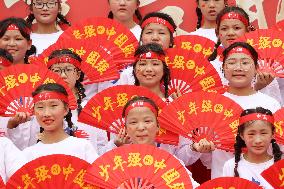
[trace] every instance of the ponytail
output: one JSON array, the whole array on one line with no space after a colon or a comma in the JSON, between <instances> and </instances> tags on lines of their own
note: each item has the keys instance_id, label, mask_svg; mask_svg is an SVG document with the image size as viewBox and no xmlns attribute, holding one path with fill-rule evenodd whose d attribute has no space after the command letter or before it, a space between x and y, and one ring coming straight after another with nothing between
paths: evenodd
<instances>
[{"instance_id":1,"label":"ponytail","mask_svg":"<svg viewBox=\"0 0 284 189\"><path fill-rule=\"evenodd\" d=\"M208 57L208 61L214 61L217 57L218 53L218 49L221 44L221 42L219 38L218 40L214 47L213 53Z\"/></svg>"},{"instance_id":2,"label":"ponytail","mask_svg":"<svg viewBox=\"0 0 284 189\"><path fill-rule=\"evenodd\" d=\"M197 20L197 24L196 29L197 29L201 28L202 18L202 13L200 8L196 7L196 14L198 19Z\"/></svg>"}]
</instances>

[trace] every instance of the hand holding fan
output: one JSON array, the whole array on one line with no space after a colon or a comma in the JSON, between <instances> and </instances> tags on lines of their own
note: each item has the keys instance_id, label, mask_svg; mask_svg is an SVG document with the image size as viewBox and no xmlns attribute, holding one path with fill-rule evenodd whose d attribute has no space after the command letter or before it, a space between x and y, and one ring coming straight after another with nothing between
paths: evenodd
<instances>
[{"instance_id":1,"label":"hand holding fan","mask_svg":"<svg viewBox=\"0 0 284 189\"><path fill-rule=\"evenodd\" d=\"M278 144L280 144L284 145L284 108L282 108L280 109L274 113L274 123L275 131L274 135L275 139L276 140Z\"/></svg>"},{"instance_id":2,"label":"hand holding fan","mask_svg":"<svg viewBox=\"0 0 284 189\"><path fill-rule=\"evenodd\" d=\"M91 165L87 162L79 158L67 155L51 155L38 158L28 163L18 170L7 182L6 189L16 189L40 188L61 189L78 189L82 188L89 189L94 189L96 188L84 182L83 178L87 170Z\"/></svg>"},{"instance_id":3,"label":"hand holding fan","mask_svg":"<svg viewBox=\"0 0 284 189\"><path fill-rule=\"evenodd\" d=\"M84 178L86 182L102 188L114 189L119 188L132 189L132 186L138 186L137 189L141 189L152 188L159 189L182 188L191 189L192 185L188 174L184 166L180 163L181 162L169 153L154 146L137 144L135 145L127 145L112 150L99 157L88 170Z\"/></svg>"},{"instance_id":4,"label":"hand holding fan","mask_svg":"<svg viewBox=\"0 0 284 189\"><path fill-rule=\"evenodd\" d=\"M23 111L32 113L33 103L32 97L32 93L36 88L42 84L49 83L57 83L63 86L67 90L68 94L69 107L72 109L76 109L77 105L76 99L72 91L60 77L56 74L45 68L34 65L28 65L21 64L17 65L13 65L7 68L0 71L0 116L13 116L16 112Z\"/></svg>"},{"instance_id":5,"label":"hand holding fan","mask_svg":"<svg viewBox=\"0 0 284 189\"><path fill-rule=\"evenodd\" d=\"M185 94L189 92L205 91L212 92L223 92L223 86L219 74L209 61L205 58L191 52L186 52L188 51L178 48L174 48L172 49L168 49L166 53L165 62L169 66L171 74L171 79L169 89L169 94L171 94L179 89L182 94Z\"/></svg>"},{"instance_id":6,"label":"hand holding fan","mask_svg":"<svg viewBox=\"0 0 284 189\"><path fill-rule=\"evenodd\" d=\"M284 187L284 160L281 160L275 163L267 169L262 172L261 174L264 179L266 179L267 182L276 189L283 189Z\"/></svg>"},{"instance_id":7,"label":"hand holding fan","mask_svg":"<svg viewBox=\"0 0 284 189\"><path fill-rule=\"evenodd\" d=\"M263 188L250 181L242 178L236 177L220 177L212 180L210 180L202 184L198 187L195 189L261 189Z\"/></svg>"},{"instance_id":8,"label":"hand holding fan","mask_svg":"<svg viewBox=\"0 0 284 189\"><path fill-rule=\"evenodd\" d=\"M110 132L118 134L120 130L124 125L124 120L122 117L123 108L128 101L135 96L143 96L147 97L151 99L156 103L159 108L163 108L166 104L160 97L153 93L149 89L142 87L138 86L124 85L117 86L111 87L100 92L90 99L86 105L82 110L79 116L78 121L86 124L91 125ZM178 135L174 134L169 131L163 131L165 132L160 132L161 134L158 141L165 143L169 142L176 144L178 141Z\"/></svg>"},{"instance_id":9,"label":"hand holding fan","mask_svg":"<svg viewBox=\"0 0 284 189\"><path fill-rule=\"evenodd\" d=\"M212 141L217 148L229 151L233 151L234 149L235 137L238 126L238 120L242 110L240 106L232 100L222 95L215 93L195 92L197 93L189 93L182 96L177 99L167 106L163 108L161 113L159 116L159 124L166 129L182 135L196 142L198 142L204 138L208 141Z\"/></svg>"}]
</instances>

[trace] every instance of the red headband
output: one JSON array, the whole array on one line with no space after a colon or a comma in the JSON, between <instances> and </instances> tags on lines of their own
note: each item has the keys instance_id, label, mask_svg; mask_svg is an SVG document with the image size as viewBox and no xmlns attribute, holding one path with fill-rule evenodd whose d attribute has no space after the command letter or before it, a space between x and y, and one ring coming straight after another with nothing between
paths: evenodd
<instances>
[{"instance_id":1,"label":"red headband","mask_svg":"<svg viewBox=\"0 0 284 189\"><path fill-rule=\"evenodd\" d=\"M6 67L7 67L13 64L11 63L13 62L11 62L5 58L4 57L0 57L0 65Z\"/></svg>"},{"instance_id":2,"label":"red headband","mask_svg":"<svg viewBox=\"0 0 284 189\"><path fill-rule=\"evenodd\" d=\"M137 101L133 103L126 108L125 113L125 117L128 115L129 111L137 107L146 107L150 109L157 117L158 113L154 107L153 106L153 105L148 102L142 101Z\"/></svg>"},{"instance_id":3,"label":"red headband","mask_svg":"<svg viewBox=\"0 0 284 189\"><path fill-rule=\"evenodd\" d=\"M249 56L253 59L253 58L249 50L243 47L234 47L234 48L230 50L227 56L227 57L232 54L237 53L243 53Z\"/></svg>"},{"instance_id":4,"label":"red headband","mask_svg":"<svg viewBox=\"0 0 284 189\"><path fill-rule=\"evenodd\" d=\"M64 56L56 57L55 57L51 59L47 62L47 66L48 68L52 66L53 64L62 63L69 63L80 69L81 64L79 60L76 59L69 56L63 55Z\"/></svg>"},{"instance_id":5,"label":"red headband","mask_svg":"<svg viewBox=\"0 0 284 189\"><path fill-rule=\"evenodd\" d=\"M259 120L266 121L272 124L273 126L274 122L274 118L273 116L259 113L252 113L254 114L250 114L245 116L240 117L239 121L239 125L241 125L249 121L255 120Z\"/></svg>"},{"instance_id":6,"label":"red headband","mask_svg":"<svg viewBox=\"0 0 284 189\"><path fill-rule=\"evenodd\" d=\"M142 25L141 26L143 30L145 26L151 23L155 23L162 24L167 27L170 31L172 34L174 31L174 27L167 21L161 18L157 17L151 17L147 19L142 23Z\"/></svg>"},{"instance_id":7,"label":"red headband","mask_svg":"<svg viewBox=\"0 0 284 189\"><path fill-rule=\"evenodd\" d=\"M51 99L56 99L61 100L66 103L69 104L68 102L68 98L67 96L63 94L58 92L49 91L46 91L42 92L38 94L33 97L34 103L36 103L40 101Z\"/></svg>"},{"instance_id":8,"label":"red headband","mask_svg":"<svg viewBox=\"0 0 284 189\"><path fill-rule=\"evenodd\" d=\"M141 54L136 56L136 61L138 61L142 59L157 59L163 61L165 60L165 56L163 55L157 54L156 52L150 51L149 52Z\"/></svg>"},{"instance_id":9,"label":"red headband","mask_svg":"<svg viewBox=\"0 0 284 189\"><path fill-rule=\"evenodd\" d=\"M230 12L225 14L221 17L221 21L225 19L237 19L241 21L243 24L244 22L244 24L247 28L249 24L249 21L242 15L238 13L234 12Z\"/></svg>"},{"instance_id":10,"label":"red headband","mask_svg":"<svg viewBox=\"0 0 284 189\"><path fill-rule=\"evenodd\" d=\"M11 30L10 31L16 30L19 31L20 30L18 26L14 24L10 24L7 28L7 31ZM26 27L25 29L24 29L26 33L30 34L31 33L30 29Z\"/></svg>"}]
</instances>

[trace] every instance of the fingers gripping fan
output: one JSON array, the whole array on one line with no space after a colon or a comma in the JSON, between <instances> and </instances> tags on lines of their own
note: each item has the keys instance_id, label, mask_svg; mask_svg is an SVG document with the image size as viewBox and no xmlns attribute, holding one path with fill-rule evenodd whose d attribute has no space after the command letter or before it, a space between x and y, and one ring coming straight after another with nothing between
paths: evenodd
<instances>
[{"instance_id":1,"label":"fingers gripping fan","mask_svg":"<svg viewBox=\"0 0 284 189\"><path fill-rule=\"evenodd\" d=\"M149 98L153 100L159 108L163 108L166 104L161 98L146 88L138 86L124 85L118 85L104 90L92 97L80 113L78 121L82 122L86 124L94 126L108 131L117 134L124 125L124 120L122 117L123 108L128 101L135 96L144 96ZM165 143L178 143L178 137L177 135L165 130L161 130L159 133L158 141Z\"/></svg>"},{"instance_id":2,"label":"fingers gripping fan","mask_svg":"<svg viewBox=\"0 0 284 189\"><path fill-rule=\"evenodd\" d=\"M67 155L50 155L38 158L28 163L18 170L7 182L6 189L11 189L20 188L24 189L29 188L46 189L44 188L55 189L77 189L84 188L88 189L95 188L84 182L83 178L87 170L91 165L87 162L79 158Z\"/></svg>"},{"instance_id":3,"label":"fingers gripping fan","mask_svg":"<svg viewBox=\"0 0 284 189\"><path fill-rule=\"evenodd\" d=\"M215 42L207 38L201 36L193 35L182 35L174 38L175 49L176 48L178 48L186 50L188 52L190 52L196 54L205 58L207 58L212 54L214 50Z\"/></svg>"},{"instance_id":4,"label":"fingers gripping fan","mask_svg":"<svg viewBox=\"0 0 284 189\"><path fill-rule=\"evenodd\" d=\"M117 65L119 69L123 68L127 65L133 63L134 59L134 54L135 50L138 45L138 42L136 38L128 28L113 19L111 19L100 17L94 17L82 21L72 26L65 31L63 33L59 38L65 38L79 42L83 40L86 40L96 44L104 50L113 58Z\"/></svg>"},{"instance_id":5,"label":"fingers gripping fan","mask_svg":"<svg viewBox=\"0 0 284 189\"><path fill-rule=\"evenodd\" d=\"M171 94L179 89L182 94L185 94L189 92L205 91L212 92L223 92L223 88L221 80L219 75L215 68L211 64L207 59L191 52L190 52L177 48L167 50L165 60L166 64L169 66L171 74L171 79L169 89L169 94Z\"/></svg>"},{"instance_id":6,"label":"fingers gripping fan","mask_svg":"<svg viewBox=\"0 0 284 189\"><path fill-rule=\"evenodd\" d=\"M191 181L185 167L181 164L179 160L167 152L154 146L137 144L135 145L127 145L112 150L99 157L87 171L85 177L85 181L96 186L104 188L113 189L120 188L129 189L138 188L136 189L156 188L154 189L180 188L191 189L192 187ZM137 186L139 187L132 187Z\"/></svg>"},{"instance_id":7,"label":"fingers gripping fan","mask_svg":"<svg viewBox=\"0 0 284 189\"><path fill-rule=\"evenodd\" d=\"M272 188L283 189L284 187L284 160L279 160L267 169L262 172L261 174L264 179L272 186L274 187Z\"/></svg>"},{"instance_id":8,"label":"fingers gripping fan","mask_svg":"<svg viewBox=\"0 0 284 189\"><path fill-rule=\"evenodd\" d=\"M34 65L29 64L29 65L20 64L18 65L13 65L7 68L0 71L0 116L13 116L17 112L28 112L32 113L33 105L32 92L39 86L43 84L50 83L57 83L63 86L67 90L68 96L69 105L70 109L76 109L77 103L75 97L70 89L62 79L56 74L45 68Z\"/></svg>"},{"instance_id":9,"label":"fingers gripping fan","mask_svg":"<svg viewBox=\"0 0 284 189\"><path fill-rule=\"evenodd\" d=\"M274 113L274 123L275 131L274 135L275 139L277 142L278 143L284 145L284 132L283 134L284 130L284 108L282 108L280 109Z\"/></svg>"},{"instance_id":10,"label":"fingers gripping fan","mask_svg":"<svg viewBox=\"0 0 284 189\"><path fill-rule=\"evenodd\" d=\"M180 97L167 106L163 108L161 113L159 116L159 121L160 125L166 129L182 135L196 142L200 141L201 139L205 138L209 141L211 141L215 144L216 148L222 149L228 151L233 151L233 147L235 142L235 135L237 131L239 121L238 120L241 113L242 109L239 105L230 99L222 95L214 93L197 92L193 93L186 94Z\"/></svg>"},{"instance_id":11,"label":"fingers gripping fan","mask_svg":"<svg viewBox=\"0 0 284 189\"><path fill-rule=\"evenodd\" d=\"M248 180L242 178L236 177L220 177L212 180L210 180L202 184L198 187L196 189L235 189L261 189L263 188L254 183Z\"/></svg>"},{"instance_id":12,"label":"fingers gripping fan","mask_svg":"<svg viewBox=\"0 0 284 189\"><path fill-rule=\"evenodd\" d=\"M277 77L284 77L284 67L283 69L284 63L284 37L282 32L277 30L269 29L260 29L255 31L247 33L235 41L244 41L248 43L253 46L258 53L259 57L259 59L261 59L265 61L265 63L260 62L259 67L261 71L270 73L276 76Z\"/></svg>"}]
</instances>

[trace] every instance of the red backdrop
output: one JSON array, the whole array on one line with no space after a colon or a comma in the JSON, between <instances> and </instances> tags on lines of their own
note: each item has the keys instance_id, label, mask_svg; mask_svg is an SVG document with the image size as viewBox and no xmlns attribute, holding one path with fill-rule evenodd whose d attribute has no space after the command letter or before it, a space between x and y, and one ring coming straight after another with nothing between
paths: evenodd
<instances>
[{"instance_id":1,"label":"red backdrop","mask_svg":"<svg viewBox=\"0 0 284 189\"><path fill-rule=\"evenodd\" d=\"M181 23L180 28L187 32L194 30L196 24L196 20L195 9L196 5L195 0L140 0L141 4L141 11L143 15L148 12L153 11L161 10L165 8L172 14L173 11L175 13L174 17L177 16L176 21ZM236 0L236 3L248 11L252 20L254 25L262 28L266 28L276 23L276 22L284 19L284 0ZM62 0L64 9L64 14L66 14L68 19L73 23L79 20L87 17L96 16L106 16L108 12L107 0ZM29 12L24 0L2 0L0 3L0 19L11 16L26 17ZM235 3L235 0L229 0L229 4Z\"/></svg>"}]
</instances>

